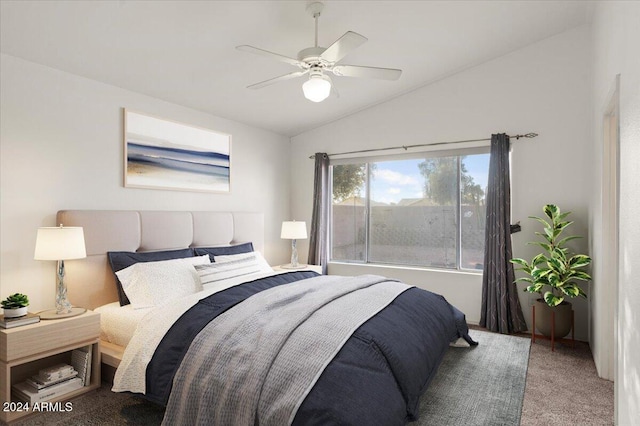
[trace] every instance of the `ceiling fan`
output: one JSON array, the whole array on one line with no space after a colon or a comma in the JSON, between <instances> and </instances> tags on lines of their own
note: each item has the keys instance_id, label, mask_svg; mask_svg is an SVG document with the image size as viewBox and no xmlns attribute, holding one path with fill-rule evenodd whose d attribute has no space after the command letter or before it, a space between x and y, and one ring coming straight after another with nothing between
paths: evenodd
<instances>
[{"instance_id":1,"label":"ceiling fan","mask_svg":"<svg viewBox=\"0 0 640 426\"><path fill-rule=\"evenodd\" d=\"M358 77L392 80L398 80L403 70L397 69L350 65L338 65L338 62L353 50L367 41L366 37L351 31L347 32L327 48L318 47L318 19L323 9L323 5L320 1L307 5L307 12L315 19L315 43L314 47L305 48L299 52L296 59L248 45L236 46L238 50L249 52L281 61L296 66L300 70L248 86L249 89L259 89L283 81L309 74L309 79L302 85L304 96L314 102L320 102L328 97L332 89L332 81L326 73L330 72L337 76Z\"/></svg>"}]
</instances>

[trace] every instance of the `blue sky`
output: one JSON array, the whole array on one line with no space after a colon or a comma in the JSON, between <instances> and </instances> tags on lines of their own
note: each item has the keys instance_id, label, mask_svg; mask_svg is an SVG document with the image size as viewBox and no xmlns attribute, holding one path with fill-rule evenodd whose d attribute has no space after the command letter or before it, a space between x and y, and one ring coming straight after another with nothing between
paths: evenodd
<instances>
[{"instance_id":1,"label":"blue sky","mask_svg":"<svg viewBox=\"0 0 640 426\"><path fill-rule=\"evenodd\" d=\"M422 191L424 183L424 179L419 170L418 165L424 160L420 159L409 160L378 162L374 174L374 180L371 190L371 198L376 201L386 203L396 203L405 198L421 198L423 195ZM484 190L487 184L489 159L489 154L465 156L464 160L468 173L472 176L476 184L480 184Z\"/></svg>"}]
</instances>

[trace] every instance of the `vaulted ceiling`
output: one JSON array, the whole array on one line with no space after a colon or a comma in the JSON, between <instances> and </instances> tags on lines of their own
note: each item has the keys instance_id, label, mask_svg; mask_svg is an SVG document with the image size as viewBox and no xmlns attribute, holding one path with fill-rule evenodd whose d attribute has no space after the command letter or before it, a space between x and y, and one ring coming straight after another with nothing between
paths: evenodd
<instances>
[{"instance_id":1,"label":"vaulted ceiling","mask_svg":"<svg viewBox=\"0 0 640 426\"><path fill-rule=\"evenodd\" d=\"M305 77L289 80L257 90L249 90L245 86L297 70L291 65L237 50L235 46L247 44L292 57L300 50L314 45L314 20L305 10L309 1L2 1L0 5L0 50L4 53L47 66L285 135L293 136L402 94L444 77L586 23L588 18L588 3L575 1L327 1L319 21L319 45L326 47L349 30L364 35L368 41L345 57L341 63L403 69L398 82L331 76L340 97L333 96L320 103L312 103L303 97L301 87Z\"/></svg>"}]
</instances>

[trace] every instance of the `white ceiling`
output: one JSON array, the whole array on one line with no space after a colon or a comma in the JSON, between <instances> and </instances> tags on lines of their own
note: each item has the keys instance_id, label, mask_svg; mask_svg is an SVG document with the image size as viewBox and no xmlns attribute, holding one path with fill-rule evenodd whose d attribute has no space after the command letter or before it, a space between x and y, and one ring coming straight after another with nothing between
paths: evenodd
<instances>
[{"instance_id":1,"label":"white ceiling","mask_svg":"<svg viewBox=\"0 0 640 426\"><path fill-rule=\"evenodd\" d=\"M319 23L319 45L326 47L350 29L370 39L340 62L346 64L399 68L404 71L399 81L383 81L331 76L341 97L332 97L318 104L305 100L300 89L305 77L279 83L259 90L245 89L248 85L297 70L290 65L236 50L237 45L248 44L292 57L314 43L314 21L305 11L308 1L0 1L0 49L4 53L178 104L286 135L292 136L384 101L441 78L585 23L588 15L588 2L568 1L327 1Z\"/></svg>"}]
</instances>

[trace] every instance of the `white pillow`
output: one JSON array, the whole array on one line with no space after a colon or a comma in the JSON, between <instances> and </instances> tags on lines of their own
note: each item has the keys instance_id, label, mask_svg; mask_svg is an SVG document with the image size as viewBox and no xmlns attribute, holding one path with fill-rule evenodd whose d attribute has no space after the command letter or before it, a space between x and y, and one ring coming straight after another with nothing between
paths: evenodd
<instances>
[{"instance_id":1,"label":"white pillow","mask_svg":"<svg viewBox=\"0 0 640 426\"><path fill-rule=\"evenodd\" d=\"M214 263L223 263L235 261L240 260L247 258L255 258L256 261L260 268L260 272L274 272L272 268L264 258L260 252L256 251L252 252L230 255L220 255L214 256Z\"/></svg>"},{"instance_id":2,"label":"white pillow","mask_svg":"<svg viewBox=\"0 0 640 426\"><path fill-rule=\"evenodd\" d=\"M200 279L202 285L211 284L232 278L263 272L274 272L258 252L252 252L236 255L214 256L215 262L207 265L196 265L195 268Z\"/></svg>"},{"instance_id":3,"label":"white pillow","mask_svg":"<svg viewBox=\"0 0 640 426\"><path fill-rule=\"evenodd\" d=\"M195 293L202 290L201 283L192 265L199 265L211 263L208 255L151 262L143 262L137 263L117 272L116 273L128 298L135 309L158 306L181 297Z\"/></svg>"}]
</instances>

